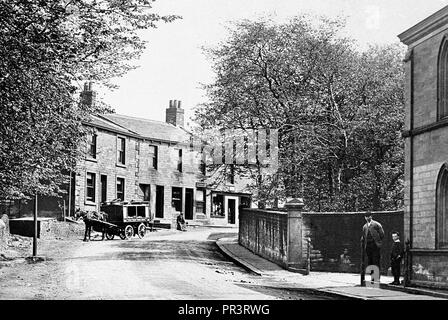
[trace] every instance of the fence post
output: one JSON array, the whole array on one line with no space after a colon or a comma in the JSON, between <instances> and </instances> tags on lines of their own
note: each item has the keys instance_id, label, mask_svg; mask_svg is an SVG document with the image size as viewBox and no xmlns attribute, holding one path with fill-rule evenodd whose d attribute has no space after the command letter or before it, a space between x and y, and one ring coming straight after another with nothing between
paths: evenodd
<instances>
[{"instance_id":1,"label":"fence post","mask_svg":"<svg viewBox=\"0 0 448 320\"><path fill-rule=\"evenodd\" d=\"M411 263L410 243L410 241L408 238L405 243L404 263L404 286L406 287L410 285L411 269L412 268Z\"/></svg>"},{"instance_id":2,"label":"fence post","mask_svg":"<svg viewBox=\"0 0 448 320\"><path fill-rule=\"evenodd\" d=\"M306 274L309 275L311 270L311 238L309 237L306 238L307 242L307 263Z\"/></svg>"},{"instance_id":3,"label":"fence post","mask_svg":"<svg viewBox=\"0 0 448 320\"><path fill-rule=\"evenodd\" d=\"M302 215L302 211L304 206L303 199L299 198L294 198L286 203L285 206L287 210L288 217L287 222L287 265L288 269L295 270L306 274L306 257L304 257L303 246L302 230L303 226Z\"/></svg>"}]
</instances>

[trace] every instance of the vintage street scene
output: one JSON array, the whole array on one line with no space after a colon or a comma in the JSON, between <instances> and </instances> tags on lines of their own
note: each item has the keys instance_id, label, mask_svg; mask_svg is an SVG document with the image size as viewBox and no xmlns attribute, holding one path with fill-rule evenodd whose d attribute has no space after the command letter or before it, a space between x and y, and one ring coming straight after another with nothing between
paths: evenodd
<instances>
[{"instance_id":1,"label":"vintage street scene","mask_svg":"<svg viewBox=\"0 0 448 320\"><path fill-rule=\"evenodd\" d=\"M115 300L177 301L175 313L183 317L270 316L274 301L448 300L448 0L431 1L303 0L0 0L0 301L21 300ZM212 307L197 301L222 301L222 305Z\"/></svg>"}]
</instances>

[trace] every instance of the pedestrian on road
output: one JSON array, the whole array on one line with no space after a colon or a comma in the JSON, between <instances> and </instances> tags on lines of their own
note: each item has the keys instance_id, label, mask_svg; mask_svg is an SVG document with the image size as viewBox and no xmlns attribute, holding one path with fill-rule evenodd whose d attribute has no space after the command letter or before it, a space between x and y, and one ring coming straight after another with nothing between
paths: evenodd
<instances>
[{"instance_id":1,"label":"pedestrian on road","mask_svg":"<svg viewBox=\"0 0 448 320\"><path fill-rule=\"evenodd\" d=\"M177 220L177 230L182 231L187 231L186 228L186 223L182 212L178 215Z\"/></svg>"},{"instance_id":2,"label":"pedestrian on road","mask_svg":"<svg viewBox=\"0 0 448 320\"><path fill-rule=\"evenodd\" d=\"M382 225L378 222L372 219L372 213L368 211L365 215L366 222L363 227L361 241L362 245L367 256L367 266L376 265L380 270L380 259L381 257L380 252L384 235L384 231Z\"/></svg>"},{"instance_id":3,"label":"pedestrian on road","mask_svg":"<svg viewBox=\"0 0 448 320\"><path fill-rule=\"evenodd\" d=\"M399 237L399 233L395 230L392 234L393 243L391 251L391 266L392 274L394 277L394 281L389 284L396 285L400 285L400 275L401 263L403 256L404 252L404 248L402 243L400 241Z\"/></svg>"}]
</instances>

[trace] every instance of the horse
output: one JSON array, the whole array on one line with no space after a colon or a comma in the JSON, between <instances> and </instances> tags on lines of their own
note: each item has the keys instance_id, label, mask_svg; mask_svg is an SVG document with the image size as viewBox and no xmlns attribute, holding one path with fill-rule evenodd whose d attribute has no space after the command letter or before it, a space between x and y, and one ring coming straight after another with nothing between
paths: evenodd
<instances>
[{"instance_id":1,"label":"horse","mask_svg":"<svg viewBox=\"0 0 448 320\"><path fill-rule=\"evenodd\" d=\"M105 235L106 231L106 227L102 224L98 224L95 222L99 220L104 222L106 218L106 214L101 212L91 211L82 211L79 209L75 212L75 216L78 220L82 218L85 224L85 233L83 241L85 242L90 241L92 226L95 232L96 231L100 231L102 234L102 239L100 240L104 240ZM93 226L99 226L99 230Z\"/></svg>"}]
</instances>

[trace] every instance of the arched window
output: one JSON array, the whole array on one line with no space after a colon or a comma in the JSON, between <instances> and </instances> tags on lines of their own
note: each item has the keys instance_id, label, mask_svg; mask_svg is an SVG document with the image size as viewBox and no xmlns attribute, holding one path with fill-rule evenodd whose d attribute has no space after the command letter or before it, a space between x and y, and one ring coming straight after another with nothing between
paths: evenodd
<instances>
[{"instance_id":1,"label":"arched window","mask_svg":"<svg viewBox=\"0 0 448 320\"><path fill-rule=\"evenodd\" d=\"M448 248L448 165L444 164L441 169L439 173L437 182L436 199L436 247L439 249Z\"/></svg>"},{"instance_id":2,"label":"arched window","mask_svg":"<svg viewBox=\"0 0 448 320\"><path fill-rule=\"evenodd\" d=\"M448 116L448 39L446 36L442 42L440 49L438 63L438 113L437 111L438 121Z\"/></svg>"}]
</instances>

